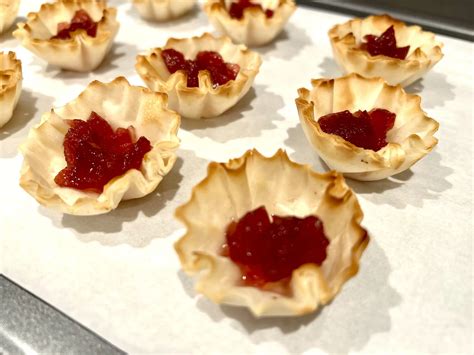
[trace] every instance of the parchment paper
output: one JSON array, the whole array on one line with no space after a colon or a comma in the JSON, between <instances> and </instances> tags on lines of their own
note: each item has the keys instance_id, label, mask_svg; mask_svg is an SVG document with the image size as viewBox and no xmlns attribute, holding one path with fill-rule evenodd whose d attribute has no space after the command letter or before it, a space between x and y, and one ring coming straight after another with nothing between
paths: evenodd
<instances>
[{"instance_id":1,"label":"parchment paper","mask_svg":"<svg viewBox=\"0 0 474 355\"><path fill-rule=\"evenodd\" d=\"M108 1L117 6L121 28L111 53L99 70L89 74L62 72L38 59L24 49L7 33L0 37L2 50L15 50L23 62L24 88L14 119L0 131L0 271L29 290L126 351L133 353L250 353L273 354L306 353L470 353L472 344L472 89L472 43L439 36L444 43L445 57L425 78L410 87L409 91L421 93L423 110L440 122L439 143L435 150L411 169L394 178L372 183L347 181L357 193L365 215L364 223L372 238L362 258L360 273L348 282L335 300L316 314L298 318L256 320L244 309L216 305L194 292L192 280L182 273L172 245L183 233L182 227L173 217L174 209L189 198L192 186L203 178L209 161L227 161L254 147L268 155L285 146L293 160L311 164L318 172L326 169L306 140L299 124L294 101L298 87L309 87L311 78L337 76L341 74L332 58L327 32L332 25L346 21L346 16L303 8L298 9L277 41L258 50L263 56L263 65L252 89L237 106L221 117L204 121L183 121L179 135L182 141L177 164L154 193L139 200L122 203L118 209L106 215L94 217L77 217L65 215L43 208L17 185L22 158L16 151L32 126L38 123L43 112L72 100L94 79L109 81L122 74L135 84L144 85L134 70L135 55L149 48L163 45L169 36L184 37L212 30L202 9L171 23L155 24L141 20L128 1ZM22 1L20 17L39 8L38 1Z\"/></svg>"}]
</instances>

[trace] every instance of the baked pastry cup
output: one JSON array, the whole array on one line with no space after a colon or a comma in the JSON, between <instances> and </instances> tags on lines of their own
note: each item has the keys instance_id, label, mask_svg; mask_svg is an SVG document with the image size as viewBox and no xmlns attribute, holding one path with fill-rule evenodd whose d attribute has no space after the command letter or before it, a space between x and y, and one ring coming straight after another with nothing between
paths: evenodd
<instances>
[{"instance_id":1,"label":"baked pastry cup","mask_svg":"<svg viewBox=\"0 0 474 355\"><path fill-rule=\"evenodd\" d=\"M261 46L270 42L279 34L296 8L294 0L252 0L252 3L261 4L263 8L274 11L273 17L267 18L263 10L256 8L245 8L242 19L237 19L230 17L228 9L232 1L216 0L207 0L203 8L207 14L212 25L219 31L231 37L234 42L244 44L248 46Z\"/></svg>"},{"instance_id":2,"label":"baked pastry cup","mask_svg":"<svg viewBox=\"0 0 474 355\"><path fill-rule=\"evenodd\" d=\"M134 5L141 17L147 20L156 21L166 21L174 19L179 17L190 11L196 4L196 0L133 0Z\"/></svg>"},{"instance_id":3,"label":"baked pastry cup","mask_svg":"<svg viewBox=\"0 0 474 355\"><path fill-rule=\"evenodd\" d=\"M22 68L21 61L17 59L14 52L0 52L0 127L6 124L11 118L20 97L22 88Z\"/></svg>"},{"instance_id":4,"label":"baked pastry cup","mask_svg":"<svg viewBox=\"0 0 474 355\"><path fill-rule=\"evenodd\" d=\"M57 2L42 4L39 12L28 14L26 23L19 23L17 29L13 33L23 46L50 64L68 70L83 72L92 71L100 65L111 47L119 28L119 24L116 19L116 9L107 7L106 0L58 0ZM96 37L88 36L85 30L78 30L71 33L71 39L52 39L57 33L57 24L63 22L70 22L76 11L81 9L85 10L89 14L93 21L98 22Z\"/></svg>"},{"instance_id":5,"label":"baked pastry cup","mask_svg":"<svg viewBox=\"0 0 474 355\"><path fill-rule=\"evenodd\" d=\"M148 87L157 92L164 92L168 94L170 107L184 117L192 119L208 118L218 116L233 106L248 92L261 65L261 59L258 53L248 50L245 46L233 44L230 38L225 36L216 38L206 32L202 36L183 39L169 39L163 48L154 48L144 55L138 55L135 68ZM171 74L168 70L161 56L162 50L172 48L183 53L186 58L194 58L199 51L214 51L219 53L225 61L239 65L240 69L236 79L214 88L208 71L198 71L199 87L187 87L187 76L182 70Z\"/></svg>"},{"instance_id":6,"label":"baked pastry cup","mask_svg":"<svg viewBox=\"0 0 474 355\"><path fill-rule=\"evenodd\" d=\"M4 32L10 28L17 16L20 4L20 0L0 0L0 34Z\"/></svg>"},{"instance_id":7,"label":"baked pastry cup","mask_svg":"<svg viewBox=\"0 0 474 355\"><path fill-rule=\"evenodd\" d=\"M310 313L333 299L346 281L357 273L360 258L369 240L367 233L360 225L363 215L355 194L347 186L342 175L336 172L321 174L314 172L306 165L300 165L290 161L286 153L280 149L273 157L266 158L255 150L245 152L243 156L225 163L211 163L208 167L208 176L193 189L191 199L176 210L176 216L187 228L186 234L174 245L185 273L197 276L196 290L217 303L248 307L255 316L292 316ZM250 286L243 286L240 268L228 257L220 255L226 239L225 235L228 224L263 205L270 215L305 217L315 214L323 222L325 233L330 242L326 251L328 255L321 265L305 264L294 270L289 285L291 292L287 294Z\"/></svg>"},{"instance_id":8,"label":"baked pastry cup","mask_svg":"<svg viewBox=\"0 0 474 355\"><path fill-rule=\"evenodd\" d=\"M433 149L438 141L434 136L439 127L439 123L426 115L421 108L421 99L418 95L408 94L399 86L390 86L381 78L365 78L357 74L351 74L342 78L311 80L312 86L310 90L303 88L298 89L299 97L295 100L301 124L308 140L324 162L332 169L336 170L351 178L359 180L379 180L399 173L409 168ZM369 111L375 108L382 108L396 114L394 125L387 133L387 145L378 151L358 147L339 136L323 132L318 122L319 118L328 114L348 110L352 113L361 110Z\"/></svg>"},{"instance_id":9,"label":"baked pastry cup","mask_svg":"<svg viewBox=\"0 0 474 355\"><path fill-rule=\"evenodd\" d=\"M152 192L174 165L176 158L175 151L180 143L177 134L180 123L180 116L167 108L167 98L165 94L153 92L143 87L131 86L125 78L119 77L109 83L94 81L74 100L61 108L53 109L42 116L40 124L30 130L27 140L19 148L24 157L19 184L42 205L59 210L65 213L77 215L93 215L105 213L117 207L120 201L142 197ZM64 138L69 128L68 120L78 119L86 120L92 111L100 115L115 129L119 127L125 128L133 126L136 137L144 136L150 141L152 148L143 158L140 170L132 169L120 176L115 177L105 185L102 194L58 186L54 181L55 176L66 166L63 147Z\"/></svg>"},{"instance_id":10,"label":"baked pastry cup","mask_svg":"<svg viewBox=\"0 0 474 355\"><path fill-rule=\"evenodd\" d=\"M336 25L330 29L328 33L332 47L334 57L339 66L347 73L357 73L366 77L382 77L391 85L398 85L407 86L423 76L443 57L442 50L443 44L437 41L433 33L424 31L418 26L408 26L404 23L387 15L376 15L362 19L356 18L345 23ZM410 46L407 56L404 60L381 55L372 56L367 51L360 48L365 35L380 35L393 24L398 47Z\"/></svg>"}]
</instances>

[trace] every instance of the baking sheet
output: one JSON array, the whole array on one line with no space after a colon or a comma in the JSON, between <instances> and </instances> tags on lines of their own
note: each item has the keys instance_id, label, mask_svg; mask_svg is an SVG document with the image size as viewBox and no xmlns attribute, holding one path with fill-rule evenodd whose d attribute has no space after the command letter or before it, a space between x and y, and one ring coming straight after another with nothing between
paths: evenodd
<instances>
[{"instance_id":1,"label":"baking sheet","mask_svg":"<svg viewBox=\"0 0 474 355\"><path fill-rule=\"evenodd\" d=\"M37 298L4 276L0 274L0 297L1 301L0 314L0 353L5 355L20 354L89 354L112 355L125 355L125 353L83 327L57 310Z\"/></svg>"},{"instance_id":2,"label":"baking sheet","mask_svg":"<svg viewBox=\"0 0 474 355\"><path fill-rule=\"evenodd\" d=\"M334 63L326 33L332 25L346 21L347 16L304 8L298 9L277 41L258 50L263 56L263 64L252 89L237 106L219 118L196 122L184 120L179 135L182 141L176 165L154 193L139 200L122 203L118 209L106 215L93 217L73 217L43 208L17 185L22 158L16 150L44 111L64 104L78 95L89 82L95 79L109 81L119 75L125 75L131 83L143 85L134 68L136 54L149 48L163 45L169 36L184 37L212 30L204 13L199 9L184 18L165 24L148 23L140 19L128 1L108 1L118 7L121 28L111 53L99 69L89 74L62 72L33 56L7 34L0 37L2 50L15 50L23 63L24 89L14 119L0 131L0 164L2 175L0 187L0 272L15 281L127 352L136 353L270 353L275 354L304 353L472 353L472 80L472 43L439 36L445 45L445 57L426 77L408 89L421 94L423 110L441 123L437 148L411 169L391 179L369 183L347 181L357 193L365 215L364 223L372 238L362 258L360 273L348 282L333 302L315 314L298 318L255 319L244 309L216 305L194 292L192 281L182 273L172 245L183 233L182 226L173 219L174 208L188 200L192 186L203 178L209 161L227 161L254 147L268 155L285 146L293 160L310 164L319 172L326 168L309 146L300 127L294 102L297 87L309 86L310 78L339 76L340 72ZM38 2L22 1L20 16L37 9Z\"/></svg>"}]
</instances>

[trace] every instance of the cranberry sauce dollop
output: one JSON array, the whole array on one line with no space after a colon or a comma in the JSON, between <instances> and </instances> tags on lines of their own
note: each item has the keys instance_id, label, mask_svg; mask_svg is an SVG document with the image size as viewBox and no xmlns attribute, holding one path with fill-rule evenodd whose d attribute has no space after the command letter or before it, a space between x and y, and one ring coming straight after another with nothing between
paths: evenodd
<instances>
[{"instance_id":1,"label":"cranberry sauce dollop","mask_svg":"<svg viewBox=\"0 0 474 355\"><path fill-rule=\"evenodd\" d=\"M194 60L186 60L182 53L173 49L166 49L161 52L161 55L168 69L171 74L179 70L184 70L187 75L187 87L199 87L198 75L199 71L204 70L209 71L213 85L213 88L224 84L231 80L235 80L240 69L239 65L224 62L223 58L219 53L212 51L200 51Z\"/></svg>"},{"instance_id":2,"label":"cranberry sauce dollop","mask_svg":"<svg viewBox=\"0 0 474 355\"><path fill-rule=\"evenodd\" d=\"M325 133L337 135L357 146L362 148L377 151L387 145L386 136L387 132L393 127L395 121L396 115L387 110L378 108L370 111L358 111L353 114L347 110L341 112L329 114L322 117L318 120L319 125Z\"/></svg>"},{"instance_id":3,"label":"cranberry sauce dollop","mask_svg":"<svg viewBox=\"0 0 474 355\"><path fill-rule=\"evenodd\" d=\"M232 2L230 7L229 9L229 13L230 17L237 19L242 19L243 17L244 10L247 8L257 8L263 11L262 5L253 3L249 0L239 0L235 2ZM273 16L274 12L274 11L268 9L264 11L267 18L271 18Z\"/></svg>"},{"instance_id":4,"label":"cranberry sauce dollop","mask_svg":"<svg viewBox=\"0 0 474 355\"><path fill-rule=\"evenodd\" d=\"M82 29L86 31L87 35L92 37L96 37L97 32L98 22L94 22L87 12L83 9L76 11L70 23L66 22L62 22L57 25L58 32L57 35L53 36L52 39L67 39L71 38L71 33L77 30Z\"/></svg>"},{"instance_id":5,"label":"cranberry sauce dollop","mask_svg":"<svg viewBox=\"0 0 474 355\"><path fill-rule=\"evenodd\" d=\"M228 257L239 266L242 272L242 279L247 285L263 287L266 283L287 280L291 277L293 271L304 264L310 263L321 265L326 257L326 251L329 241L324 234L323 223L315 215L304 218L272 216L273 220L271 222L265 207L261 207L248 213L237 222L233 222L228 226L226 234L226 241L223 254Z\"/></svg>"},{"instance_id":6,"label":"cranberry sauce dollop","mask_svg":"<svg viewBox=\"0 0 474 355\"><path fill-rule=\"evenodd\" d=\"M372 56L380 55L384 55L390 57L400 59L405 59L408 53L410 46L401 47L397 47L394 28L392 24L381 36L369 35L364 36L364 40L367 42L361 44L361 49L366 50Z\"/></svg>"},{"instance_id":7,"label":"cranberry sauce dollop","mask_svg":"<svg viewBox=\"0 0 474 355\"><path fill-rule=\"evenodd\" d=\"M101 193L105 185L113 178L121 175L131 169L139 169L145 154L152 149L149 139L141 137L134 143L132 138L133 128L119 128L114 132L111 126L104 119L92 111L87 121L79 120L72 120L63 144L67 166L56 175L55 181L59 186L91 191Z\"/></svg>"}]
</instances>

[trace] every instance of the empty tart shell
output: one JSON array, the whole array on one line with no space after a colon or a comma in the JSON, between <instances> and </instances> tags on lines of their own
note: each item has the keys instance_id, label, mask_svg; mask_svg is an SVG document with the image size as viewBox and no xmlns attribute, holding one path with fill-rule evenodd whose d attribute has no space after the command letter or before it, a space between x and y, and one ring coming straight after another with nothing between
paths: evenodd
<instances>
[{"instance_id":1,"label":"empty tart shell","mask_svg":"<svg viewBox=\"0 0 474 355\"><path fill-rule=\"evenodd\" d=\"M309 313L333 299L345 282L357 273L360 258L369 240L367 233L360 225L363 215L355 194L347 186L342 175L336 172L321 174L312 171L309 167L291 162L284 151L279 151L272 157L266 158L254 150L246 152L243 156L225 163L211 163L208 167L208 176L193 189L190 201L176 209L176 216L187 228L186 234L174 245L185 273L197 276L196 290L217 303L248 307L255 316L291 316ZM240 269L230 258L221 255L222 247L225 242L227 225L263 205L269 214L301 217L316 215L323 221L325 233L330 242L324 262L319 266L309 263L301 266L293 271L289 286L292 291L288 294L241 284L242 276Z\"/></svg>"},{"instance_id":2,"label":"empty tart shell","mask_svg":"<svg viewBox=\"0 0 474 355\"><path fill-rule=\"evenodd\" d=\"M58 0L57 2L42 4L39 12L28 14L26 23L19 23L13 34L21 43L26 48L50 64L68 70L83 72L88 72L98 67L102 62L111 47L120 25L116 20L116 9L107 7L106 0ZM98 22L97 33L95 37L88 36L85 30L80 29L71 33L71 39L51 39L58 33L57 25L62 22L70 22L76 11L81 9L85 10L94 22Z\"/></svg>"},{"instance_id":3,"label":"empty tart shell","mask_svg":"<svg viewBox=\"0 0 474 355\"><path fill-rule=\"evenodd\" d=\"M244 45L234 45L229 37L215 37L205 32L202 36L183 39L169 39L164 47L152 49L146 55L137 55L136 70L150 89L159 92L164 92L168 94L170 107L184 117L193 119L208 118L218 116L233 106L248 92L261 65L261 59L258 53L248 50ZM227 63L239 64L240 69L236 79L219 86L213 86L209 72L204 70L198 72L199 87L187 87L187 76L184 71L178 71L172 74L169 72L161 55L162 50L172 48L183 53L186 58L193 60L199 51L214 51L219 53Z\"/></svg>"},{"instance_id":4,"label":"empty tart shell","mask_svg":"<svg viewBox=\"0 0 474 355\"><path fill-rule=\"evenodd\" d=\"M14 52L0 52L0 127L6 124L11 118L20 96L22 88L22 68L21 61L17 59Z\"/></svg>"},{"instance_id":5,"label":"empty tart shell","mask_svg":"<svg viewBox=\"0 0 474 355\"><path fill-rule=\"evenodd\" d=\"M0 34L4 32L10 28L17 16L20 4L20 0L0 0Z\"/></svg>"},{"instance_id":6,"label":"empty tart shell","mask_svg":"<svg viewBox=\"0 0 474 355\"><path fill-rule=\"evenodd\" d=\"M231 18L228 10L232 1L216 0L208 0L205 4L204 8L212 25L219 31L231 37L234 42L244 44L248 46L261 46L270 42L279 34L295 10L296 6L294 0L253 0L252 3L261 4L264 9L268 9L274 12L272 17L267 18L264 11L258 8L248 8L244 10L242 19Z\"/></svg>"},{"instance_id":7,"label":"empty tart shell","mask_svg":"<svg viewBox=\"0 0 474 355\"><path fill-rule=\"evenodd\" d=\"M359 180L379 180L399 173L409 168L433 149L438 142L434 135L439 127L439 123L426 115L421 108L421 99L418 95L408 94L399 86L390 86L382 78L374 78L368 79L356 74L351 74L342 78L311 80L312 86L310 90L303 88L298 89L299 96L296 100L300 121L306 136L310 143L322 159L330 168L338 171L351 178ZM396 114L394 125L387 133L387 145L378 151L358 147L339 136L323 132L317 121L323 116L347 110L353 113L359 110L365 110L369 111L375 108L382 108Z\"/></svg>"},{"instance_id":8,"label":"empty tart shell","mask_svg":"<svg viewBox=\"0 0 474 355\"><path fill-rule=\"evenodd\" d=\"M133 0L133 4L139 13L141 17L147 20L156 21L165 21L174 19L179 17L190 11L195 6L196 0Z\"/></svg>"},{"instance_id":9,"label":"empty tart shell","mask_svg":"<svg viewBox=\"0 0 474 355\"><path fill-rule=\"evenodd\" d=\"M19 184L42 205L59 210L65 213L77 215L92 215L105 213L117 207L120 201L142 197L152 192L174 165L176 158L175 151L180 143L176 134L181 121L179 115L167 108L167 98L165 94L153 92L143 87L131 86L125 78L119 77L109 83L94 81L74 100L61 108L53 109L43 115L39 124L30 131L27 140L19 147L24 157ZM140 170L130 169L123 175L115 177L105 185L102 194L58 186L54 181L55 176L66 166L63 147L64 138L69 128L68 120L78 119L86 120L92 111L104 118L114 129L133 127L137 138L144 135L150 142L153 148L143 158Z\"/></svg>"},{"instance_id":10,"label":"empty tart shell","mask_svg":"<svg viewBox=\"0 0 474 355\"><path fill-rule=\"evenodd\" d=\"M366 77L383 77L389 84L406 86L416 81L424 75L443 57L442 50L443 44L437 41L433 33L424 31L418 26L408 26L404 23L387 15L376 15L362 19L356 18L345 23L336 25L328 32L332 47L335 60L346 73L357 73ZM398 47L410 46L407 56L404 60L381 55L371 56L367 51L360 48L365 35L374 35L379 36L393 24Z\"/></svg>"}]
</instances>

